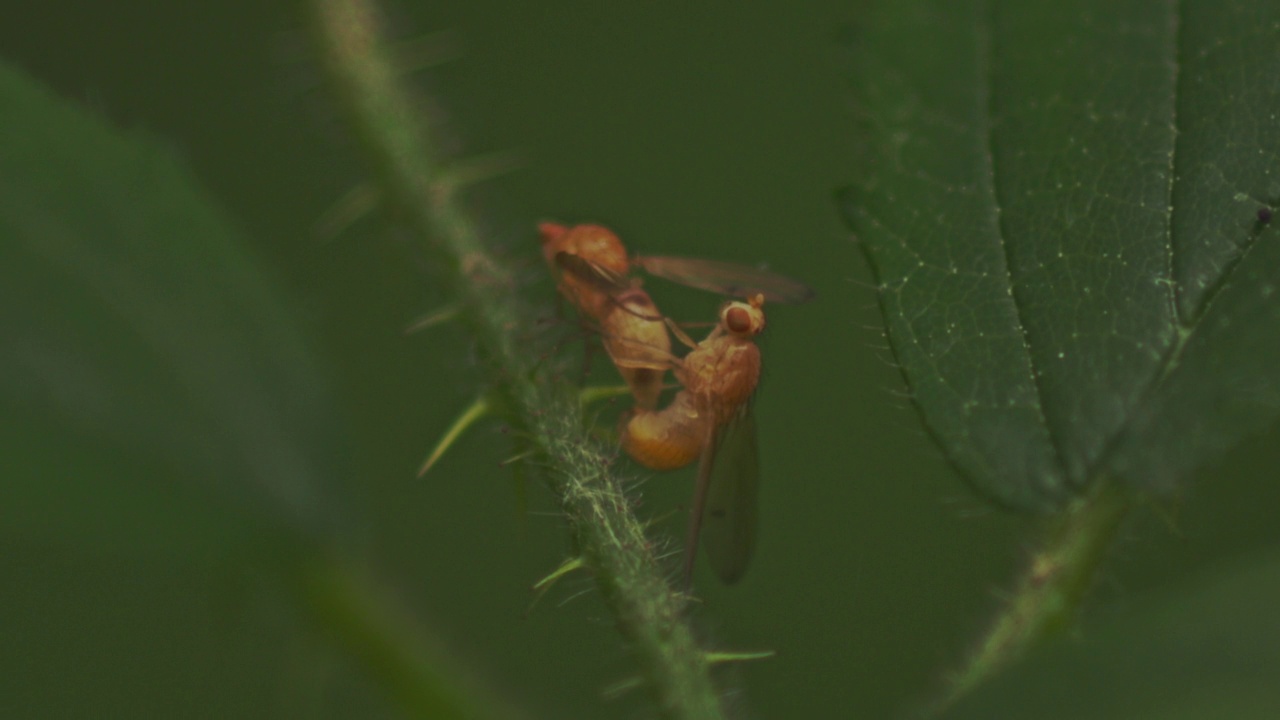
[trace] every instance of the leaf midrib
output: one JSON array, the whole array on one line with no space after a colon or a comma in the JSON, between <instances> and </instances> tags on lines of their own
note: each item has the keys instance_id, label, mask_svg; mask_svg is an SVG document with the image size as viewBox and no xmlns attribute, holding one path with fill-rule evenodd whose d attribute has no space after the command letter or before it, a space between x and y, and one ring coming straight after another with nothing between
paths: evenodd
<instances>
[{"instance_id":1,"label":"leaf midrib","mask_svg":"<svg viewBox=\"0 0 1280 720\"><path fill-rule=\"evenodd\" d=\"M1102 469L1108 467L1113 453L1130 428L1136 411L1158 394L1178 368L1180 359L1221 290L1228 285L1232 274L1253 248L1259 232L1253 232L1237 257L1227 265L1205 294L1195 317L1185 322L1179 311L1173 240L1174 196L1183 135L1178 124L1184 99L1183 51L1185 46L1182 0L1173 0L1171 20L1174 25L1170 67L1173 74L1171 107L1174 139L1169 158L1165 221L1166 279L1164 296L1175 324L1172 341L1148 383L1137 394L1087 470L1083 481L1086 486L1093 483ZM978 42L979 91L984 97L980 105L987 110L982 118L992 199L1010 297L1017 319L1026 362L1036 394L1035 413L1053 448L1053 464L1061 477L1070 482L1062 439L1049 423L1044 411L1045 394L1027 330L1027 321L1020 283L1014 282L1008 232L1002 210L998 189L1001 176L996 165L994 116L996 112L992 70L994 13L991 3L984 3L985 22L977 26Z\"/></svg>"},{"instance_id":2,"label":"leaf midrib","mask_svg":"<svg viewBox=\"0 0 1280 720\"><path fill-rule=\"evenodd\" d=\"M985 108L985 113L980 118L984 125L981 135L987 140L984 152L990 184L988 189L996 217L997 238L1002 252L1004 272L1018 325L1018 333L1022 340L1023 353L1035 393L1035 414L1053 449L1053 463L1056 474L1064 480L1068 479L1060 440L1053 431L1044 412L1044 393L1028 334L1023 302L1019 297L1018 284L1014 282L1008 234L998 190L999 173L996 166L994 117L996 116L993 83L994 74L992 70L994 14L991 2L983 4L985 20L977 25L978 40L975 44L978 52L976 60L980 82L978 90L983 96L978 106Z\"/></svg>"}]
</instances>

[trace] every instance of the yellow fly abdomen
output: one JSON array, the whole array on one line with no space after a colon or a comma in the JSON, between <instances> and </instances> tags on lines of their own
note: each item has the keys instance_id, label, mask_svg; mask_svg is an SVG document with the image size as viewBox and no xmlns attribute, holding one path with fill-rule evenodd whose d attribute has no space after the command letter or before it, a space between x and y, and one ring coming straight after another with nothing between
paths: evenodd
<instances>
[{"instance_id":1,"label":"yellow fly abdomen","mask_svg":"<svg viewBox=\"0 0 1280 720\"><path fill-rule=\"evenodd\" d=\"M698 459L706 438L706 418L700 415L693 406L692 396L686 392L680 392L668 407L659 412L640 411L631 417L624 428L622 435L622 447L635 461L651 469L662 471L676 469L687 465Z\"/></svg>"}]
</instances>

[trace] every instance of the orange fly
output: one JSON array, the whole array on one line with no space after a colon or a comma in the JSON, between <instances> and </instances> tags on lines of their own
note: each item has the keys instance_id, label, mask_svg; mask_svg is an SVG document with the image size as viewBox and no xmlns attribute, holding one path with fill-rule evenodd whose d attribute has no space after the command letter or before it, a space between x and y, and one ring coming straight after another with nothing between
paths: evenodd
<instances>
[{"instance_id":1,"label":"orange fly","mask_svg":"<svg viewBox=\"0 0 1280 720\"><path fill-rule=\"evenodd\" d=\"M684 583L689 587L700 536L716 575L727 584L736 582L743 575L754 549L759 475L756 432L751 400L759 380L761 357L753 338L764 329L763 296L758 294L747 302L733 301L722 306L718 326L699 344L681 336L693 349L681 360L672 361L675 374L683 387L668 406L659 411L638 410L623 429L622 447L636 461L655 470L676 469L699 459L698 475L691 509L684 560Z\"/></svg>"},{"instance_id":2,"label":"orange fly","mask_svg":"<svg viewBox=\"0 0 1280 720\"><path fill-rule=\"evenodd\" d=\"M630 388L639 408L651 410L657 406L670 356L671 347L665 319L658 311L649 295L628 276L629 263L623 244L612 231L597 225L578 225L571 229L552 223L542 223L539 227L544 257L557 274L559 291L586 316L598 323L606 351Z\"/></svg>"},{"instance_id":3,"label":"orange fly","mask_svg":"<svg viewBox=\"0 0 1280 720\"><path fill-rule=\"evenodd\" d=\"M601 225L583 224L569 227L549 221L538 225L544 257L558 277L559 291L585 315L597 322L604 338L605 348L643 410L654 410L661 392L665 369L670 365L670 342L666 323L649 296L629 274L632 267L641 267L651 274L694 288L745 298L761 296L769 302L800 303L813 298L813 291L804 284L778 274L734 263L669 256L629 256L617 235Z\"/></svg>"},{"instance_id":4,"label":"orange fly","mask_svg":"<svg viewBox=\"0 0 1280 720\"><path fill-rule=\"evenodd\" d=\"M735 583L744 573L754 549L759 475L755 425L751 400L758 383L761 361L754 337L765 328L764 302L799 303L813 298L813 291L802 283L774 273L732 263L665 256L629 257L618 236L602 226L540 224L544 258L558 276L560 292L582 312L599 323L605 346L637 398L637 409L624 425L622 447L636 461L655 470L675 469L700 460L691 512L684 563L684 583L689 586L700 537L717 576L725 583ZM634 267L688 286L748 299L723 304L717 327L700 343L695 343L674 323L659 314L650 297L628 273ZM655 410L666 368L672 370L683 387L665 409ZM682 360L671 355L668 328L692 349Z\"/></svg>"},{"instance_id":5,"label":"orange fly","mask_svg":"<svg viewBox=\"0 0 1280 720\"><path fill-rule=\"evenodd\" d=\"M539 225L545 260L555 269L558 264L556 258L562 252L578 256L596 267L601 274L614 279L627 277L633 267L640 267L648 273L677 283L723 295L747 299L761 294L769 303L800 304L813 298L814 291L804 284L782 275L742 264L695 258L668 256L628 256L625 248L613 232L599 225L584 224L571 227L545 221ZM591 314L581 301L583 283L570 281L567 288L562 281L561 292L585 312ZM586 302L601 299L597 295Z\"/></svg>"}]
</instances>

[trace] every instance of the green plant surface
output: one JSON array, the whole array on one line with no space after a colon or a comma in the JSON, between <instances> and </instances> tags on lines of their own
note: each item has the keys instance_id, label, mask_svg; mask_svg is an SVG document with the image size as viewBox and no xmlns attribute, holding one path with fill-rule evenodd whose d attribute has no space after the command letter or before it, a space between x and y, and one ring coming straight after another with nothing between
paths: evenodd
<instances>
[{"instance_id":1,"label":"green plant surface","mask_svg":"<svg viewBox=\"0 0 1280 720\"><path fill-rule=\"evenodd\" d=\"M1280 412L1280 307L1271 298L1280 260L1267 219L1280 198L1280 90L1270 78L1280 69L1280 11L1273 3L1168 3L1123 6L1086 2L1039 5L969 2L887 6L851 35L849 65L868 150L856 184L841 196L841 205L877 276L890 343L926 425L960 472L994 501L1023 510L1065 510L1066 516L1032 560L999 619L955 679L952 695L963 694L1057 628L1068 627L1126 510L1125 492L1167 496L1202 465L1248 433L1262 432Z\"/></svg>"},{"instance_id":2,"label":"green plant surface","mask_svg":"<svg viewBox=\"0 0 1280 720\"><path fill-rule=\"evenodd\" d=\"M1244 647L1231 634L1271 620L1265 604L1195 604L1231 568L1262 573L1280 544L1276 430L1206 464L1171 496L1139 504L1120 482L1094 506L1072 486L1042 514L1001 512L966 483L922 422L886 331L862 236L852 236L831 191L880 171L848 44L886 48L928 67L925 102L974 93L953 58L971 26L958 20L930 34L902 19L922 16L918 3L832 1L721 6L484 0L386 4L390 83L413 99L408 125L430 125L429 158L503 278L519 360L566 409L528 424L506 392L494 345L436 232L425 234L387 186L384 164L336 97L297 3L48 2L26 4L0 27L0 56L24 81L18 103L0 95L0 165L6 190L0 201L0 402L0 716L38 719L170 717L366 718L508 716L507 705L532 718L633 718L659 715L648 681L580 545L530 430L559 419L594 438L644 532L658 577L676 578L695 472L647 473L618 455L607 439L631 401L578 390L619 384L618 373L557 297L536 243L539 221L606 223L637 253L702 257L768 267L806 282L819 296L801 307L768 306L762 382L754 400L761 473L757 553L740 584L723 587L700 561L684 619L731 717L901 717L945 697L966 670L977 680L953 713L999 704L1005 717L1039 716L1041 655L1000 652L965 666L1020 627L1071 628L1081 640L1067 690L1082 707L1090 702L1088 667L1127 669L1107 694L1136 708L1172 669L1197 667L1197 647ZM1222 95L1251 77L1255 96L1275 91L1267 22L1226 7L1177 6L1179 36L1210 30L1229 40L1178 67L1217 66L1208 86ZM1228 663L1180 675L1178 712L1217 720L1270 689ZM1089 29L1028 24L1026 42L1050 49L1063 33L1102 50L1109 32L1143 34L1169 5L1147 5L1143 14L1112 6ZM1208 144L1264 166L1274 134L1223 102ZM1275 238L1247 195L1220 215L1212 168L1199 175L1205 222L1252 233L1252 254ZM647 277L644 288L679 322L712 321L721 298ZM1182 604L1195 642L1163 642L1158 632L1101 643L1114 629ZM479 396L496 402L421 478L415 476L437 441ZM33 219L51 214L72 234L32 255ZM1155 460L1184 466L1216 437L1197 434ZM911 158L917 171L966 157L959 142ZM926 194L896 206L927 219L948 207ZM50 247L71 248L73 276L42 260ZM1154 406L1146 439L1175 417ZM1206 307L1169 311L1212 316L1230 283ZM1010 8L989 4L987 29L993 31ZM1151 96L1117 78L1113 95ZM128 288L143 300L130 304L102 288ZM1251 389L1265 400L1274 383L1261 377ZM1239 614L1237 628L1214 620L1219 611ZM1194 132L1180 120L1174 149ZM1010 433L1005 448L1030 447ZM1202 418L1222 430L1217 409Z\"/></svg>"},{"instance_id":3,"label":"green plant surface","mask_svg":"<svg viewBox=\"0 0 1280 720\"><path fill-rule=\"evenodd\" d=\"M415 100L399 80L378 6L368 0L316 0L311 3L315 44L355 133L362 138L387 200L450 273L449 279L463 304L463 314L478 340L512 422L524 431L546 466L546 475L570 526L574 543L637 662L658 713L669 718L721 718L721 701L711 681L705 652L698 644L688 620L685 597L663 575L657 557L620 479L611 471L608 452L589 438L583 427L577 394L566 385L555 383L523 347L522 329L534 323L515 294L514 272L490 254L477 224L459 200L463 191L433 143L432 128L415 114Z\"/></svg>"},{"instance_id":4,"label":"green plant surface","mask_svg":"<svg viewBox=\"0 0 1280 720\"><path fill-rule=\"evenodd\" d=\"M1085 2L1038 5L968 2L899 6L867 20L868 34L853 41L850 63L870 156L842 204L877 273L890 340L928 427L972 484L1001 502L1024 509L1054 509L1106 472L1139 490L1168 491L1221 448L1273 421L1280 404L1274 392L1280 348L1280 307L1269 300L1276 278L1274 231L1257 219L1280 199L1277 69L1280 59L1274 3L1163 3L1123 6Z\"/></svg>"},{"instance_id":5,"label":"green plant surface","mask_svg":"<svg viewBox=\"0 0 1280 720\"><path fill-rule=\"evenodd\" d=\"M182 558L246 543L254 532L270 535L278 549L327 543L343 520L333 495L337 425L322 375L286 305L244 246L247 241L212 204L177 158L150 137L118 133L9 67L0 67L0 112L9 131L23 142L7 144L0 154L0 321L7 331L0 368L5 424L20 436L5 457L18 470L41 454L56 463L35 482L4 483L0 504L7 526L28 539L98 544L101 548ZM114 473L101 477L104 457Z\"/></svg>"},{"instance_id":6,"label":"green plant surface","mask_svg":"<svg viewBox=\"0 0 1280 720\"><path fill-rule=\"evenodd\" d=\"M1280 624L1258 621L1269 616L1280 585L1280 567L1273 553L1220 569L1205 578L1189 578L1183 593L1174 599L1133 597L1108 613L1078 638L1050 646L957 705L945 718L1035 717L1051 720L1094 718L1101 720L1229 717L1241 720L1260 720L1280 714L1280 695L1275 690L1275 679L1280 671Z\"/></svg>"},{"instance_id":7,"label":"green plant surface","mask_svg":"<svg viewBox=\"0 0 1280 720\"><path fill-rule=\"evenodd\" d=\"M351 519L339 509L340 433L329 393L292 310L244 247L245 239L215 206L183 165L152 138L118 132L9 67L0 64L0 119L20 141L0 150L0 324L6 331L0 358L0 400L6 482L0 484L0 522L9 541L23 547L91 548L97 556L144 558L180 576L203 564L231 563L276 591L288 591L317 631L372 666L376 678L413 718L486 718L506 716L466 687L443 651L426 652L423 632L347 553ZM50 704L19 682L6 696L4 707L16 716L44 711ZM238 698L226 698L218 705L233 715Z\"/></svg>"}]
</instances>

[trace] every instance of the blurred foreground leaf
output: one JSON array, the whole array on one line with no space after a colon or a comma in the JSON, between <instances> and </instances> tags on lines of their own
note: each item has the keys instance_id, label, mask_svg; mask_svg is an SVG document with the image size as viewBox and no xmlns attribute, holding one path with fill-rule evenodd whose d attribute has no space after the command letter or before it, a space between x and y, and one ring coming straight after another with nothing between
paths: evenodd
<instances>
[{"instance_id":1,"label":"blurred foreground leaf","mask_svg":"<svg viewBox=\"0 0 1280 720\"><path fill-rule=\"evenodd\" d=\"M1280 240L1264 219L1280 200L1280 5L1268 0L1117 4L1093 0L1047 3L960 2L887 3L851 35L853 88L868 147L855 184L840 201L878 277L890 342L927 425L954 464L979 490L1007 506L1040 510L1059 508L1095 478L1110 474L1142 490L1167 491L1209 457L1275 420L1280 406Z\"/></svg>"},{"instance_id":2,"label":"blurred foreground leaf","mask_svg":"<svg viewBox=\"0 0 1280 720\"><path fill-rule=\"evenodd\" d=\"M244 241L173 155L148 138L118 133L9 68L0 70L0 261L0 529L43 542L64 542L83 549L187 555L269 535L276 550L326 534L331 521L316 480L331 476L332 420L320 377L280 296L244 250Z\"/></svg>"},{"instance_id":3,"label":"blurred foreground leaf","mask_svg":"<svg viewBox=\"0 0 1280 720\"><path fill-rule=\"evenodd\" d=\"M1083 640L1046 649L963 700L946 718L1035 718L1039 720L1138 720L1146 718L1165 720L1262 720L1280 716L1280 625L1275 620L1275 598L1280 596L1280 556L1260 557L1252 564L1186 587L1178 596L1141 604L1135 601L1129 611L1096 627L1085 627Z\"/></svg>"},{"instance_id":4,"label":"blurred foreground leaf","mask_svg":"<svg viewBox=\"0 0 1280 720\"><path fill-rule=\"evenodd\" d=\"M199 563L235 550L287 585L315 628L354 657L410 717L459 718L511 717L490 692L482 692L454 667L454 660L358 560L341 552L332 481L344 467L335 457L334 418L318 370L284 301L244 249L245 242L176 159L151 140L119 134L10 69L0 69L0 271L0 536L91 553L100 549L129 557L159 555ZM44 707L25 685L14 701ZM91 635L84 640L93 652L102 641Z\"/></svg>"}]
</instances>

